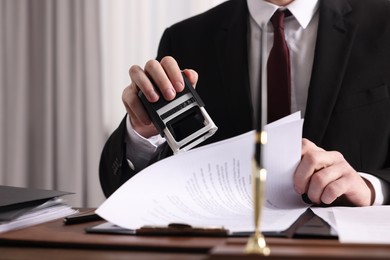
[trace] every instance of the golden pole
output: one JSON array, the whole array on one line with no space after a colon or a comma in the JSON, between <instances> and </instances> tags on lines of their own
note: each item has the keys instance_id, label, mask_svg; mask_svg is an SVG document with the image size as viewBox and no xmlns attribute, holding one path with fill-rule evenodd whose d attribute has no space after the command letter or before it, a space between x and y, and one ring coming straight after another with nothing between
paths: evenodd
<instances>
[{"instance_id":1,"label":"golden pole","mask_svg":"<svg viewBox=\"0 0 390 260\"><path fill-rule=\"evenodd\" d=\"M269 256L271 251L267 245L263 235L262 234L260 229L262 208L264 204L265 190L265 185L266 177L267 173L265 169L260 166L255 157L252 161L253 192L254 210L254 216L255 232L251 236L248 241L244 252L248 254L260 254L265 256ZM262 145L266 144L267 137L266 132L262 131L260 134L256 134L256 143Z\"/></svg>"}]
</instances>

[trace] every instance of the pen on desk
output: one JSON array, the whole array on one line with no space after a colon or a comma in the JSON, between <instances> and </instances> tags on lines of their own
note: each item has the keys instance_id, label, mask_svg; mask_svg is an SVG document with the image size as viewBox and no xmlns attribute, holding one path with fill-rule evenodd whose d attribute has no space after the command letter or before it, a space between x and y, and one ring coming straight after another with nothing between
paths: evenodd
<instances>
[{"instance_id":1,"label":"pen on desk","mask_svg":"<svg viewBox=\"0 0 390 260\"><path fill-rule=\"evenodd\" d=\"M83 223L95 221L100 220L102 220L102 218L94 212L89 211L87 212L83 212L68 216L64 218L64 224L67 225Z\"/></svg>"}]
</instances>

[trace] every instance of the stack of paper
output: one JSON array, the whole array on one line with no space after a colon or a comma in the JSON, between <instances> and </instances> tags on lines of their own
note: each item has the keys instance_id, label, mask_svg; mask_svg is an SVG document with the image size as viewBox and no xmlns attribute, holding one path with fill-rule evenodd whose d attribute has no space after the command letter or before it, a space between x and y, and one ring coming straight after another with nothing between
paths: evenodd
<instances>
[{"instance_id":1,"label":"stack of paper","mask_svg":"<svg viewBox=\"0 0 390 260\"><path fill-rule=\"evenodd\" d=\"M390 214L390 206L382 206L356 207L339 207L317 208L313 207L312 210L316 215L320 217L329 224L338 235L339 241L343 243L370 244L390 244L390 224L388 217Z\"/></svg>"},{"instance_id":2,"label":"stack of paper","mask_svg":"<svg viewBox=\"0 0 390 260\"><path fill-rule=\"evenodd\" d=\"M127 182L97 209L97 214L112 223L127 229L137 229L145 225L167 225L171 223L184 223L192 226L209 227L221 226L233 233L250 232L254 230L252 190L252 171L251 164L254 154L254 132L251 132L217 143L206 146L173 156L152 165L139 173ZM263 210L261 225L262 231L280 232L286 230L309 206L302 201L301 196L294 192L293 185L293 174L301 156L301 138L303 121L298 113L267 126L268 142L265 148L265 166L268 171L266 186L266 198Z\"/></svg>"},{"instance_id":3,"label":"stack of paper","mask_svg":"<svg viewBox=\"0 0 390 260\"><path fill-rule=\"evenodd\" d=\"M67 216L76 212L77 211L66 205L61 196L69 194L68 192L34 189L5 186L0 186L0 233L22 228L42 223Z\"/></svg>"},{"instance_id":4,"label":"stack of paper","mask_svg":"<svg viewBox=\"0 0 390 260\"><path fill-rule=\"evenodd\" d=\"M138 229L144 226L166 226L172 223L183 223L195 227L224 227L233 235L254 231L251 167L254 151L254 133L250 132L245 134L165 159L145 169L129 180L99 207L96 212L109 222L100 228L102 232L136 234ZM266 126L268 142L264 149L264 165L267 171L265 204L262 211L261 228L262 232L280 232L287 229L309 208L332 227L331 236L338 235L340 242L349 243L367 243L390 244L390 206L380 206L355 208L349 207L334 207L320 208L305 204L293 188L293 175L301 156L302 121L298 112Z\"/></svg>"}]
</instances>

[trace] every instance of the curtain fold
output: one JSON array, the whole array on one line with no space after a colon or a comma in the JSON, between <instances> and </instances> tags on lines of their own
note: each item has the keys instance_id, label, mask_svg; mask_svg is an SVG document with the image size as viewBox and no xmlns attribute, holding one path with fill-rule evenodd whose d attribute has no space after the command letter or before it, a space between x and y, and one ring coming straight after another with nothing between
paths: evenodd
<instances>
[{"instance_id":1,"label":"curtain fold","mask_svg":"<svg viewBox=\"0 0 390 260\"><path fill-rule=\"evenodd\" d=\"M0 184L5 185L64 190L76 193L66 198L71 206L97 206L104 200L98 179L98 166L101 150L105 140L102 118L101 42L100 27L100 2L93 0L76 1L72 0L1 0L0 4L1 16L0 34L1 40L0 55L1 98L0 163L1 167Z\"/></svg>"}]
</instances>

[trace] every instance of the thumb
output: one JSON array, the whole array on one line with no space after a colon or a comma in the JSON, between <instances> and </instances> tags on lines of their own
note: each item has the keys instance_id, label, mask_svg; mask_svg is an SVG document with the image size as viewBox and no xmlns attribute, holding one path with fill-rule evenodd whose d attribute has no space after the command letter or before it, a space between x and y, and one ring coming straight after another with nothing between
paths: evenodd
<instances>
[{"instance_id":1,"label":"thumb","mask_svg":"<svg viewBox=\"0 0 390 260\"><path fill-rule=\"evenodd\" d=\"M188 79L192 86L195 88L196 85L198 80L198 74L195 70L189 69L184 69L183 72Z\"/></svg>"}]
</instances>

